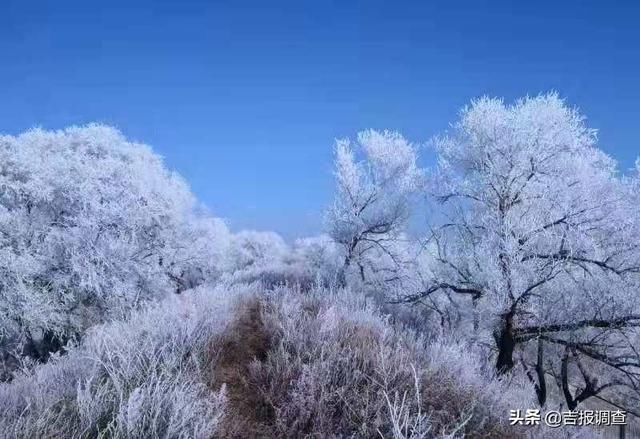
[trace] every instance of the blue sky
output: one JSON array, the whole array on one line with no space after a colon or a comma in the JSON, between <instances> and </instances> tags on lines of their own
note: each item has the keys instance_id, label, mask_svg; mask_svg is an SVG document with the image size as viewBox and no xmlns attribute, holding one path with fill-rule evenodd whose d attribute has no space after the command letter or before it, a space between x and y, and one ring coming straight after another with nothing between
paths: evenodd
<instances>
[{"instance_id":1,"label":"blue sky","mask_svg":"<svg viewBox=\"0 0 640 439\"><path fill-rule=\"evenodd\" d=\"M505 2L493 1L269 1L74 1L2 1L0 9L0 132L15 134L31 127L57 128L94 121L115 125L131 138L148 143L189 181L195 193L216 215L226 218L232 228L274 229L289 238L321 231L321 210L330 202L333 188L331 163L333 140L369 127L399 130L412 140L422 142L445 129L468 100L486 93L511 99L554 89L587 114L590 126L600 130L600 146L620 161L622 168L629 168L640 151L635 130L640 120L640 2L570 1ZM426 152L423 160L428 165L432 159Z\"/></svg>"}]
</instances>

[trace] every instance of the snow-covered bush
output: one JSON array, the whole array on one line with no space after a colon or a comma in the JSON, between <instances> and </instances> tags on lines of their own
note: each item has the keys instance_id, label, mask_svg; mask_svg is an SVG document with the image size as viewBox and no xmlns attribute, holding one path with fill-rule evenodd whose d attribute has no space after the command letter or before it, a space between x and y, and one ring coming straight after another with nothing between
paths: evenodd
<instances>
[{"instance_id":1,"label":"snow-covered bush","mask_svg":"<svg viewBox=\"0 0 640 439\"><path fill-rule=\"evenodd\" d=\"M234 433L243 432L245 437L259 432L269 437L401 437L400 419L406 419L413 437L480 437L484 438L563 437L563 433L534 428L520 429L507 425L509 409L533 407L532 392L527 381L507 383L499 380L491 368L480 369L481 360L466 346L439 339L427 340L417 333L391 324L364 295L342 290L336 291L322 289L300 294L287 287L272 290L265 300L260 319L269 344L263 359L252 362L246 370L241 393L252 395L254 411L266 406L258 414L244 406L240 411L230 405L228 415L233 420L230 428Z\"/></svg>"},{"instance_id":2,"label":"snow-covered bush","mask_svg":"<svg viewBox=\"0 0 640 439\"><path fill-rule=\"evenodd\" d=\"M189 292L188 296L173 296L163 303L133 314L130 319L96 326L91 329L80 346L71 348L67 355L54 357L47 363L18 376L10 383L0 384L0 437L13 438L58 437L102 437L125 438L164 437L181 438L210 438L215 432L224 410L225 390L221 388L215 391L208 387L210 373L216 358L216 349L209 342L222 331L230 315L230 305L236 294L233 290L213 291L199 289Z\"/></svg>"},{"instance_id":3,"label":"snow-covered bush","mask_svg":"<svg viewBox=\"0 0 640 439\"><path fill-rule=\"evenodd\" d=\"M517 428L508 426L508 410L532 407L532 393L527 383L514 382L509 385L492 375L494 369L478 367L481 362L468 346L441 339L426 339L418 333L393 324L362 294L322 289L305 292L287 287L264 290L245 285L220 285L214 289L198 288L133 314L129 320L94 326L80 345L16 377L11 383L0 384L0 437L15 438L48 437L207 437L408 437L443 438L564 437L565 432L553 431L553 435L538 427ZM574 430L587 436L588 431Z\"/></svg>"}]
</instances>

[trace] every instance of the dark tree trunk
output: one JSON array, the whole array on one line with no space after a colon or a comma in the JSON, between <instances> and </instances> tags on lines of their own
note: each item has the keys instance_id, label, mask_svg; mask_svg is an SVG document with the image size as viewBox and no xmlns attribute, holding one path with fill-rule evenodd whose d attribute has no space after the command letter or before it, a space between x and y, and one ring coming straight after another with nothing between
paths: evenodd
<instances>
[{"instance_id":1,"label":"dark tree trunk","mask_svg":"<svg viewBox=\"0 0 640 439\"><path fill-rule=\"evenodd\" d=\"M342 287L346 287L346 273L350 266L354 255L355 249L358 243L358 239L354 239L349 245L347 249L347 253L342 266L338 272L337 277L338 286Z\"/></svg>"},{"instance_id":2,"label":"dark tree trunk","mask_svg":"<svg viewBox=\"0 0 640 439\"><path fill-rule=\"evenodd\" d=\"M365 280L365 271L364 266L360 263L358 265L359 267L359 271L361 280L364 284Z\"/></svg>"},{"instance_id":3,"label":"dark tree trunk","mask_svg":"<svg viewBox=\"0 0 640 439\"><path fill-rule=\"evenodd\" d=\"M514 367L513 355L516 344L513 332L513 317L512 313L509 313L504 316L504 321L502 327L497 335L496 339L498 351L498 356L496 364L496 369L499 375L509 372Z\"/></svg>"},{"instance_id":4,"label":"dark tree trunk","mask_svg":"<svg viewBox=\"0 0 640 439\"><path fill-rule=\"evenodd\" d=\"M568 378L568 373L569 353L568 349L566 349L562 359L561 368L561 372L562 388L565 399L569 410L575 410L578 404L574 398L569 387Z\"/></svg>"},{"instance_id":5,"label":"dark tree trunk","mask_svg":"<svg viewBox=\"0 0 640 439\"><path fill-rule=\"evenodd\" d=\"M478 296L474 295L472 298L473 318L473 329L476 335L479 329L479 317L477 309L477 306L478 300L480 296L478 295Z\"/></svg>"},{"instance_id":6,"label":"dark tree trunk","mask_svg":"<svg viewBox=\"0 0 640 439\"><path fill-rule=\"evenodd\" d=\"M535 377L529 369L525 360L522 360L522 364L525 370L527 377L534 386L539 405L544 408L547 397L547 393L546 380L543 360L544 360L543 342L541 338L538 338L537 357L537 361L535 367Z\"/></svg>"},{"instance_id":7,"label":"dark tree trunk","mask_svg":"<svg viewBox=\"0 0 640 439\"><path fill-rule=\"evenodd\" d=\"M539 337L538 341L537 360L536 367L536 371L538 382L535 388L539 403L542 408L546 404L547 392L545 374L543 362L543 341Z\"/></svg>"},{"instance_id":8,"label":"dark tree trunk","mask_svg":"<svg viewBox=\"0 0 640 439\"><path fill-rule=\"evenodd\" d=\"M337 282L339 287L346 287L346 273L348 268L349 268L351 261L351 256L347 255L342 266L339 270L337 276Z\"/></svg>"},{"instance_id":9,"label":"dark tree trunk","mask_svg":"<svg viewBox=\"0 0 640 439\"><path fill-rule=\"evenodd\" d=\"M576 396L574 397L571 392L569 380L569 373L568 368L570 359L569 356L569 349L567 348L563 356L561 366L561 372L562 388L569 410L575 410L579 404L587 399L597 395L602 389L608 386L602 386L598 388L594 381L587 373L581 365L578 357L575 357L578 367L582 373L585 384L584 388L576 390Z\"/></svg>"}]
</instances>

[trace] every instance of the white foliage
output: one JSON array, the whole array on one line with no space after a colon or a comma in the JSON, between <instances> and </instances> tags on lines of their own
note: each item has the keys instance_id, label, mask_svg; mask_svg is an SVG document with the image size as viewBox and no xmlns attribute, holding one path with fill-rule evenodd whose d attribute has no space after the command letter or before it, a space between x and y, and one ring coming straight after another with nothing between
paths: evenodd
<instances>
[{"instance_id":1,"label":"white foliage","mask_svg":"<svg viewBox=\"0 0 640 439\"><path fill-rule=\"evenodd\" d=\"M264 319L272 324L279 341L265 362L253 363L250 381L265 400L272 403L277 417L266 434L276 437L287 435L298 437L321 435L345 437L418 437L441 438L466 437L529 437L544 438L571 437L571 433L542 428L531 428L527 431L510 429L507 422L509 409L533 407L532 390L527 380L504 381L497 378L493 370L483 368L478 354L467 345L443 339L428 340L410 330L391 323L367 297L349 290L313 290L305 295L293 294L290 289L282 288L270 293ZM585 430L584 437L595 437Z\"/></svg>"},{"instance_id":2,"label":"white foliage","mask_svg":"<svg viewBox=\"0 0 640 439\"><path fill-rule=\"evenodd\" d=\"M200 289L189 291L190 301L186 302L175 296L161 304L133 314L129 320L114 322L92 328L81 345L73 348L64 357L57 357L8 383L0 384L0 436L10 438L55 437L106 437L125 438L140 437L208 438L214 434L223 412L225 401L224 389L214 392L206 386L210 365L207 361L210 340L222 330L229 317L231 304L238 294L235 290L215 291Z\"/></svg>"},{"instance_id":3,"label":"white foliage","mask_svg":"<svg viewBox=\"0 0 640 439\"><path fill-rule=\"evenodd\" d=\"M284 240L279 235L274 232L264 232L249 230L236 233L232 237L231 244L229 249L228 256L229 269L231 272L262 265L282 261L288 252L288 247Z\"/></svg>"},{"instance_id":4,"label":"white foliage","mask_svg":"<svg viewBox=\"0 0 640 439\"><path fill-rule=\"evenodd\" d=\"M0 300L0 345L17 339L36 340L43 334L62 339L74 336L88 326L106 318L123 315L145 301L195 284L201 278L218 274L222 250L228 240L226 227L218 220L197 214L194 208L194 199L185 182L177 175L167 170L159 157L145 145L129 142L115 129L97 124L58 131L31 130L16 137L0 136Z\"/></svg>"},{"instance_id":5,"label":"white foliage","mask_svg":"<svg viewBox=\"0 0 640 439\"><path fill-rule=\"evenodd\" d=\"M640 284L640 248L637 243L640 218L628 181L618 177L615 162L596 147L596 133L585 125L584 118L577 110L569 108L555 93L520 100L511 106L497 99L481 98L463 110L452 134L436 141L440 163L431 183L431 193L445 205L446 219L428 237L427 243L431 259L422 291L416 296L443 312L461 313L467 330L484 331L486 342L497 336L498 368L512 368L516 353L511 352L511 340L518 346L542 338L552 361L557 365L557 351L569 350L573 355L604 362L615 369L634 386L640 384L640 364L628 337L636 337L640 319L640 309L637 294ZM636 359L617 367L629 354Z\"/></svg>"},{"instance_id":6,"label":"white foliage","mask_svg":"<svg viewBox=\"0 0 640 439\"><path fill-rule=\"evenodd\" d=\"M336 146L337 199L327 215L328 235L297 240L291 247L276 233L247 231L231 234L222 221L201 212L188 188L148 147L127 141L116 129L97 125L52 132L33 130L16 137L0 136L0 361L25 354L49 362L37 365L30 359L15 359L13 381L0 384L0 437L213 437L231 432L250 437L257 431L271 436L420 437L570 437L572 433L533 428L525 433L506 426L508 410L534 407L532 386L524 375L499 376L488 358L494 350L506 355L502 360L530 362L537 353L533 342L545 338L544 363L551 373L568 360L570 374L627 380L627 384L640 385L638 368L624 366L608 372L614 362L633 357L638 342L640 267L638 202L640 161L635 176L619 178L614 161L597 149L595 132L585 126L584 118L552 93L509 104L483 97L464 110L451 135L437 139L439 162L428 187L445 218L422 243L413 242L404 232L414 196L426 186L415 147L396 132L362 131L355 143L341 139ZM384 315L374 301L392 296L424 304L439 316L442 329L402 307ZM233 304L243 293L254 295L249 322ZM46 347L81 335L79 340L47 358ZM260 403L253 407L237 403L238 394ZM231 351L220 373L218 362L226 349ZM230 399L222 379L233 380ZM266 412L252 418L246 408ZM574 432L592 437L588 429Z\"/></svg>"},{"instance_id":7,"label":"white foliage","mask_svg":"<svg viewBox=\"0 0 640 439\"><path fill-rule=\"evenodd\" d=\"M335 174L337 185L336 201L327 214L327 224L328 232L332 239L342 247L344 260L340 275L342 284L348 268L357 264L360 268L360 277L365 278L364 272L368 253L381 252L392 259L399 257L393 250L393 243L399 239L409 215L411 199L421 185L423 173L416 165L416 148L396 132L367 130L358 135L358 141L354 146L349 140L339 140L336 145ZM364 155L362 161L357 158L360 154Z\"/></svg>"}]
</instances>

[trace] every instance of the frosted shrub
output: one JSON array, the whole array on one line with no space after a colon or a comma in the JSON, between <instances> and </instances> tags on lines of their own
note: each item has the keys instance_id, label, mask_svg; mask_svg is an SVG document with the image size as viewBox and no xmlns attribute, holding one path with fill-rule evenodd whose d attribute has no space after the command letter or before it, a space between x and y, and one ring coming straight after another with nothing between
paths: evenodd
<instances>
[{"instance_id":1,"label":"frosted shrub","mask_svg":"<svg viewBox=\"0 0 640 439\"><path fill-rule=\"evenodd\" d=\"M173 438L248 437L319 437L467 438L570 437L563 432L549 432L536 428L519 429L507 426L508 410L532 407L528 383L502 381L476 364L475 354L462 344L457 345L445 340L429 341L418 334L390 322L365 296L342 290L315 289L307 292L282 286L262 291L247 285L225 286L212 289L199 288L137 313L127 321L98 325L90 330L82 344L70 348L65 356L54 355L50 361L0 386L0 434L8 438L55 437Z\"/></svg>"},{"instance_id":2,"label":"frosted shrub","mask_svg":"<svg viewBox=\"0 0 640 439\"><path fill-rule=\"evenodd\" d=\"M473 362L474 354L461 345L451 345L443 341L429 342L412 332L390 324L366 298L354 293L319 290L309 294L292 294L291 290L284 288L271 293L264 309L263 322L272 342L265 360L252 362L246 386L270 406L269 416L262 417L254 430L264 432L266 437L298 437L327 435L365 437L454 437L513 438L526 436L526 431L507 426L509 409L534 407L528 383L516 382L507 383L480 369ZM529 429L537 437L558 437L558 433ZM245 413L231 410L233 418L240 426Z\"/></svg>"},{"instance_id":3,"label":"frosted shrub","mask_svg":"<svg viewBox=\"0 0 640 439\"><path fill-rule=\"evenodd\" d=\"M224 386L214 393L207 385L209 371L216 355L210 351L209 341L220 332L229 316L229 305L235 293L231 291L207 291L201 289L189 291L189 301L176 296L163 304L135 314L129 320L93 327L80 346L71 348L67 355L53 358L49 363L36 367L32 373L19 376L11 383L0 384L0 410L4 415L0 420L0 432L8 438L57 437L164 437L207 438L213 436L224 409L225 393Z\"/></svg>"}]
</instances>

